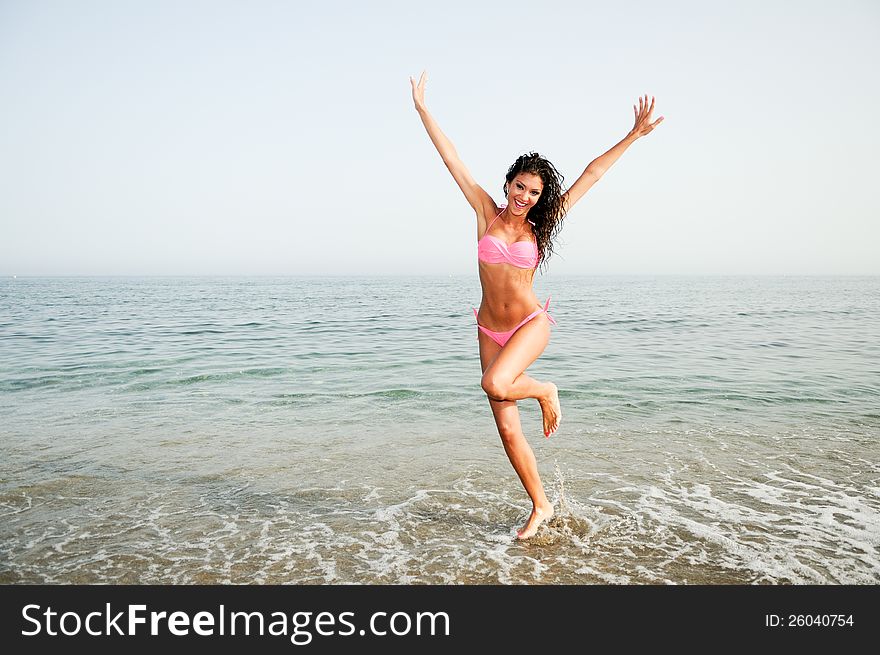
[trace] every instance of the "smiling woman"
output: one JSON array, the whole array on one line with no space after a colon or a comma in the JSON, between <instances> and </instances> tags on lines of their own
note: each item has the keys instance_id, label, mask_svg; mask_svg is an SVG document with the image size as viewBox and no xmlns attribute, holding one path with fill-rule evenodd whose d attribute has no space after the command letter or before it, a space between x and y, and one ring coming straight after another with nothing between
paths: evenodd
<instances>
[{"instance_id":1,"label":"smiling woman","mask_svg":"<svg viewBox=\"0 0 880 655\"><path fill-rule=\"evenodd\" d=\"M544 433L547 438L558 429L562 417L557 385L532 379L524 372L541 354L549 341L550 325L556 323L548 313L549 297L542 307L531 286L538 265L544 265L552 251L552 239L560 228L563 217L635 140L651 132L664 118L651 121L655 101L644 95L634 107L635 124L624 139L590 163L570 188L563 192L563 178L551 163L536 153L521 155L508 170L503 187L507 203L498 206L485 190L476 183L454 147L428 111L425 102L426 72L417 81L410 77L413 100L424 126L445 164L476 214L478 263L482 294L479 311L475 310L482 375L481 385L487 396L505 450L533 505L527 523L516 533L519 540L534 536L540 525L552 517L554 510L544 491L534 454L522 431L517 400L536 398L542 411Z\"/></svg>"}]
</instances>

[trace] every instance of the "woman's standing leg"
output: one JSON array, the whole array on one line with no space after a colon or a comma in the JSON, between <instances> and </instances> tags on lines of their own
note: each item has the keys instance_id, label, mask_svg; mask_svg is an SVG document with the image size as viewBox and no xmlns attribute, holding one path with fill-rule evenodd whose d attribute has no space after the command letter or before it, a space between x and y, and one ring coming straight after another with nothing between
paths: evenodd
<instances>
[{"instance_id":1,"label":"woman's standing leg","mask_svg":"<svg viewBox=\"0 0 880 655\"><path fill-rule=\"evenodd\" d=\"M523 433L516 401L488 399L506 454L534 505L531 514L525 525L518 533L518 538L525 539L534 535L540 523L550 518L553 513L553 508L546 496L537 468L535 456ZM503 350L496 342L482 332L478 332L482 371L485 373Z\"/></svg>"}]
</instances>

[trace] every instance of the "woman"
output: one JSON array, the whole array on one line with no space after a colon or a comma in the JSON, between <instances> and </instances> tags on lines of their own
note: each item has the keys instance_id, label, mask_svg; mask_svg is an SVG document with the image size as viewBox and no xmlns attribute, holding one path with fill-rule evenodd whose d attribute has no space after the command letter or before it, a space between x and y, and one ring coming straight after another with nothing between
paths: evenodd
<instances>
[{"instance_id":1,"label":"woman","mask_svg":"<svg viewBox=\"0 0 880 655\"><path fill-rule=\"evenodd\" d=\"M558 429L561 413L557 387L551 382L541 382L526 375L525 371L544 350L549 340L550 324L555 323L548 313L549 301L542 307L532 289L534 274L539 264L544 264L552 251L552 237L557 233L563 217L635 140L651 132L664 118L651 122L655 99L644 96L634 108L635 125L624 139L590 163L572 186L563 193L562 178L550 162L534 153L521 156L508 170L503 188L507 202L499 207L484 189L475 182L453 146L426 108L425 99L426 72L422 72L418 82L410 78L414 103L428 134L450 172L477 215L478 264L482 293L480 309L476 314L480 357L483 374L481 385L487 395L504 448L534 506L528 520L517 534L518 539L529 539L553 514L553 507L546 497L538 472L534 453L523 435L516 400L535 398L541 406L545 438Z\"/></svg>"}]
</instances>

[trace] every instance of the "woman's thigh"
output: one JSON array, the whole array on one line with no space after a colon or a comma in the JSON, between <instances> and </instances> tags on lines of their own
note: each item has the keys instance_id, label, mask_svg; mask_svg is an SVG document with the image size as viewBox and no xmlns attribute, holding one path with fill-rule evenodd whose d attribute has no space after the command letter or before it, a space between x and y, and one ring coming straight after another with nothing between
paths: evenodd
<instances>
[{"instance_id":1,"label":"woman's thigh","mask_svg":"<svg viewBox=\"0 0 880 655\"><path fill-rule=\"evenodd\" d=\"M485 375L488 371L490 376L511 382L528 368L540 355L544 350L549 342L550 334L550 323L546 313L541 313L517 330L503 348L499 348L499 351L483 369Z\"/></svg>"},{"instance_id":2,"label":"woman's thigh","mask_svg":"<svg viewBox=\"0 0 880 655\"><path fill-rule=\"evenodd\" d=\"M489 398L490 407L500 434L521 429L518 409L516 401L500 401ZM478 330L479 347L482 371L485 372L502 350L500 345L482 332Z\"/></svg>"},{"instance_id":3,"label":"woman's thigh","mask_svg":"<svg viewBox=\"0 0 880 655\"><path fill-rule=\"evenodd\" d=\"M478 337L479 351L481 363L481 371L484 372L499 354L502 348L497 342L478 329Z\"/></svg>"}]
</instances>

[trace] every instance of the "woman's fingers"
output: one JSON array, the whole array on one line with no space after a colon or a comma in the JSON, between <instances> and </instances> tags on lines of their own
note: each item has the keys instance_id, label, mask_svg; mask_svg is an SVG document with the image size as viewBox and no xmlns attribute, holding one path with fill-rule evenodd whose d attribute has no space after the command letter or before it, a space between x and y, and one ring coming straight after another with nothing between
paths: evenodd
<instances>
[{"instance_id":1,"label":"woman's fingers","mask_svg":"<svg viewBox=\"0 0 880 655\"><path fill-rule=\"evenodd\" d=\"M412 88L412 95L417 107L424 103L424 89L426 78L427 78L426 71L423 71L420 76L418 82L410 75L410 80Z\"/></svg>"},{"instance_id":2,"label":"woman's fingers","mask_svg":"<svg viewBox=\"0 0 880 655\"><path fill-rule=\"evenodd\" d=\"M656 98L647 94L639 97L638 104L633 106L635 118L638 121L650 120L650 117L654 109Z\"/></svg>"},{"instance_id":3,"label":"woman's fingers","mask_svg":"<svg viewBox=\"0 0 880 655\"><path fill-rule=\"evenodd\" d=\"M659 123L663 121L663 116L652 122L651 120L653 111L656 103L656 98L647 94L638 97L638 104L633 104L633 109L635 122L634 131L639 135L645 135L654 129Z\"/></svg>"},{"instance_id":4,"label":"woman's fingers","mask_svg":"<svg viewBox=\"0 0 880 655\"><path fill-rule=\"evenodd\" d=\"M422 71L417 84L414 82L414 87L422 94L424 93L424 89L427 76L426 71Z\"/></svg>"},{"instance_id":5,"label":"woman's fingers","mask_svg":"<svg viewBox=\"0 0 880 655\"><path fill-rule=\"evenodd\" d=\"M426 78L427 78L426 71L423 71L420 76L417 83L412 75L409 78L414 89L418 88L419 89L423 89L425 84Z\"/></svg>"}]
</instances>

